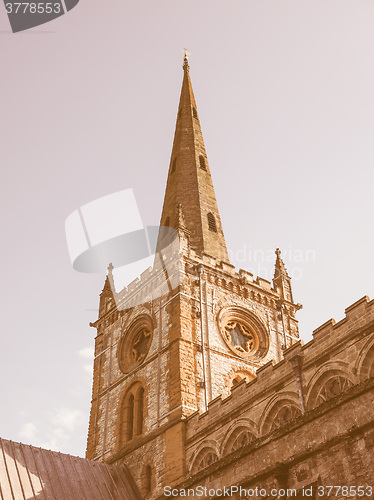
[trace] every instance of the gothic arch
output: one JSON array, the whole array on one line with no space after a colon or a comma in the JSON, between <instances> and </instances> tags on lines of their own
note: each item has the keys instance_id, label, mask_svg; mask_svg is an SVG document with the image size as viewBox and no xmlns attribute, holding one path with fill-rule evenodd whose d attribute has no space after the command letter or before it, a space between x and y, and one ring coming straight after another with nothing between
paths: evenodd
<instances>
[{"instance_id":1,"label":"gothic arch","mask_svg":"<svg viewBox=\"0 0 374 500\"><path fill-rule=\"evenodd\" d=\"M341 361L337 361L324 364L314 375L308 385L306 400L306 406L308 410L310 410L326 401L331 399L337 396L349 388L356 383L355 377L351 373L347 364Z\"/></svg>"},{"instance_id":2,"label":"gothic arch","mask_svg":"<svg viewBox=\"0 0 374 500\"><path fill-rule=\"evenodd\" d=\"M361 351L359 355L357 365L356 363L356 368L360 381L363 381L369 378L374 377L374 338L371 338L365 345Z\"/></svg>"},{"instance_id":3,"label":"gothic arch","mask_svg":"<svg viewBox=\"0 0 374 500\"><path fill-rule=\"evenodd\" d=\"M229 392L230 390L231 392L232 387L238 383L245 379L248 383L256 378L255 374L248 370L240 369L241 368L237 369L232 369L229 373L226 379L225 384Z\"/></svg>"},{"instance_id":4,"label":"gothic arch","mask_svg":"<svg viewBox=\"0 0 374 500\"><path fill-rule=\"evenodd\" d=\"M237 368L237 369L234 368L229 372L224 381L225 385L222 391L222 397L223 399L230 396L233 387L240 383L244 380L248 383L256 378L256 374L246 369Z\"/></svg>"},{"instance_id":5,"label":"gothic arch","mask_svg":"<svg viewBox=\"0 0 374 500\"><path fill-rule=\"evenodd\" d=\"M221 456L224 456L248 444L252 441L257 438L257 431L254 423L248 420L244 419L240 419L232 424L228 429L224 438L222 442L221 449Z\"/></svg>"},{"instance_id":6,"label":"gothic arch","mask_svg":"<svg viewBox=\"0 0 374 500\"><path fill-rule=\"evenodd\" d=\"M192 475L204 469L217 461L218 461L218 457L214 450L210 448L204 448L196 458L193 464L191 471Z\"/></svg>"},{"instance_id":7,"label":"gothic arch","mask_svg":"<svg viewBox=\"0 0 374 500\"><path fill-rule=\"evenodd\" d=\"M119 411L117 416L118 420L118 443L120 448L130 441L144 432L144 423L146 412L146 396L144 386L140 381L135 381L125 391L121 399L119 407Z\"/></svg>"},{"instance_id":8,"label":"gothic arch","mask_svg":"<svg viewBox=\"0 0 374 500\"><path fill-rule=\"evenodd\" d=\"M295 393L289 392L285 392L277 395L270 400L266 408L265 408L260 426L261 431L261 435L264 435L291 422L302 414L298 397Z\"/></svg>"},{"instance_id":9,"label":"gothic arch","mask_svg":"<svg viewBox=\"0 0 374 500\"><path fill-rule=\"evenodd\" d=\"M207 467L218 460L220 456L219 451L219 447L217 443L213 440L206 440L198 446L192 455L190 462L189 471L192 475L206 467Z\"/></svg>"}]
</instances>

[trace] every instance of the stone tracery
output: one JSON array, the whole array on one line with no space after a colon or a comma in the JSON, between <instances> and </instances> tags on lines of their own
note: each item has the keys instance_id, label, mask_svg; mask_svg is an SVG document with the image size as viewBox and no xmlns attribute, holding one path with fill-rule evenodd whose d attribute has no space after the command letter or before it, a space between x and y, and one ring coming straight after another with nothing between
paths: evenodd
<instances>
[{"instance_id":1,"label":"stone tracery","mask_svg":"<svg viewBox=\"0 0 374 500\"><path fill-rule=\"evenodd\" d=\"M210 448L205 448L200 451L195 460L192 469L195 473L199 471L204 469L214 463L218 460L218 457L214 450Z\"/></svg>"},{"instance_id":2,"label":"stone tracery","mask_svg":"<svg viewBox=\"0 0 374 500\"><path fill-rule=\"evenodd\" d=\"M316 404L317 406L337 396L343 392L348 389L353 385L351 381L345 377L339 376L334 376L327 380L327 381L324 385L320 391L318 395Z\"/></svg>"}]
</instances>

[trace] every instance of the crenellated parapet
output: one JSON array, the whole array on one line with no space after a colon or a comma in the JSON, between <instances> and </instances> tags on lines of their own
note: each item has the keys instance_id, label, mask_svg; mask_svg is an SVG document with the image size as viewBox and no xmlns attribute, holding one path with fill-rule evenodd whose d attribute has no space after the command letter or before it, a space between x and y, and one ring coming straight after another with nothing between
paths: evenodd
<instances>
[{"instance_id":1,"label":"crenellated parapet","mask_svg":"<svg viewBox=\"0 0 374 500\"><path fill-rule=\"evenodd\" d=\"M345 309L345 317L337 323L332 319L313 331L313 340L304 345L302 341L298 341L284 352L284 358L279 364L271 360L256 370L256 378L248 382L244 380L232 387L230 395L226 398L218 397L209 403L207 411L200 415L197 411L189 417L186 424L187 461L190 474L204 469L204 453L208 454L212 463L221 460L235 449L227 448L231 433L247 433L251 438L247 443L243 436L244 447L254 446L255 440L269 439L302 425L317 414L323 413L366 390L370 380L374 375L374 300L364 297Z\"/></svg>"},{"instance_id":2,"label":"crenellated parapet","mask_svg":"<svg viewBox=\"0 0 374 500\"><path fill-rule=\"evenodd\" d=\"M147 268L140 276L116 293L112 278L107 277L103 292L110 297L105 306L100 304L99 319L91 325L96 326L103 323L108 324L113 318L118 319L118 314L112 314L118 311L122 311L154 299L186 285L194 285L199 274L199 268L203 266L203 278L209 283L225 291L231 292L244 299L248 302L257 302L274 311L279 311L279 304L280 296L269 281L260 277L254 277L252 273L242 269L237 271L234 266L204 253L200 255L190 248L186 251L176 248L170 255L164 255L161 262L159 257L155 262L156 266ZM300 305L284 300L282 307L284 314L289 317L288 322L292 321L292 333L290 328L290 334L297 338L298 334L297 322L295 315Z\"/></svg>"}]
</instances>

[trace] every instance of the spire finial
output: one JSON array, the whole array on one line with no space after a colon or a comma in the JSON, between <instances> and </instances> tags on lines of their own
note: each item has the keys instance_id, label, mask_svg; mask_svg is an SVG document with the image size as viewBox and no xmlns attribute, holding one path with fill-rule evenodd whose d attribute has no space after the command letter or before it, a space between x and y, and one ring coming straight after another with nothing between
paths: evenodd
<instances>
[{"instance_id":1,"label":"spire finial","mask_svg":"<svg viewBox=\"0 0 374 500\"><path fill-rule=\"evenodd\" d=\"M112 275L112 270L113 272L114 267L112 263L109 263L107 270L108 270L108 275Z\"/></svg>"},{"instance_id":2,"label":"spire finial","mask_svg":"<svg viewBox=\"0 0 374 500\"><path fill-rule=\"evenodd\" d=\"M183 68L185 71L189 71L188 56L192 54L190 53L185 47L182 52L184 53L184 61Z\"/></svg>"},{"instance_id":3,"label":"spire finial","mask_svg":"<svg viewBox=\"0 0 374 500\"><path fill-rule=\"evenodd\" d=\"M276 269L275 274L278 276L282 275L287 276L288 276L286 268L283 261L281 257L281 252L279 248L278 247L275 251L276 257L277 255L275 266Z\"/></svg>"}]
</instances>

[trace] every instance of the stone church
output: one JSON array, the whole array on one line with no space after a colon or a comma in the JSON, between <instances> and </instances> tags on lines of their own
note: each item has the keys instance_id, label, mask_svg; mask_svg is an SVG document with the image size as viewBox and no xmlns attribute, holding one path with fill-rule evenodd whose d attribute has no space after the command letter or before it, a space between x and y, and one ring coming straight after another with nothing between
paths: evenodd
<instances>
[{"instance_id":1,"label":"stone church","mask_svg":"<svg viewBox=\"0 0 374 500\"><path fill-rule=\"evenodd\" d=\"M290 279L279 249L275 250L274 280L270 282L243 270L236 271L229 259L189 72L188 60L185 56L183 68L184 74L160 226L172 229L177 246L158 243L155 265L120 292L115 290L111 265L100 298L98 320L92 324L96 329L93 389L86 458L113 466L126 465L145 498L192 497L204 489L205 497L218 498L224 494L229 498L371 498L374 481L374 391L374 302L364 297L346 309L344 319L336 323L332 319L314 331L313 340L305 345L299 338L296 315L301 306L294 301Z\"/></svg>"},{"instance_id":2,"label":"stone church","mask_svg":"<svg viewBox=\"0 0 374 500\"><path fill-rule=\"evenodd\" d=\"M245 499L374 498L374 302L365 297L348 307L341 322L330 320L313 332L313 340L305 345L299 338L296 314L301 305L294 302L290 278L277 248L273 283L242 270L238 271L230 264L189 74L188 60L185 56L183 81L160 228L156 241L154 265L124 289L115 291L113 266L109 266L108 273L100 298L98 320L92 324L96 329L93 389L86 459L41 449L0 438L0 499L5 500L82 500L123 500L196 497Z\"/></svg>"}]
</instances>

